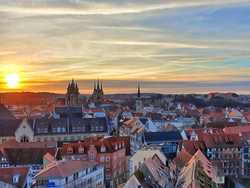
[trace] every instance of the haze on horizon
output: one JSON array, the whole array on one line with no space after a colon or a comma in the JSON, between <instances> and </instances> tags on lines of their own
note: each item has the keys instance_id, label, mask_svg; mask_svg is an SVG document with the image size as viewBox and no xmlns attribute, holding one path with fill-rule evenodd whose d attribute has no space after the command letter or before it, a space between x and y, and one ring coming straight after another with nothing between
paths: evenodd
<instances>
[{"instance_id":1,"label":"haze on horizon","mask_svg":"<svg viewBox=\"0 0 250 188\"><path fill-rule=\"evenodd\" d=\"M103 83L104 93L136 93L138 80L142 87L142 92L175 93L206 93L214 91L244 93L250 94L250 11L250 2L245 0L203 0L181 1L157 0L153 1L147 0L142 1L136 0L103 1L97 0L88 1L78 0L42 0L38 1L28 0L0 0L0 92L11 91L41 91L61 93L65 93L68 84L73 77L77 82L81 93L92 93L94 80L100 77ZM21 79L20 84L16 89L7 88L4 79L6 75L11 73L18 73Z\"/></svg>"}]
</instances>

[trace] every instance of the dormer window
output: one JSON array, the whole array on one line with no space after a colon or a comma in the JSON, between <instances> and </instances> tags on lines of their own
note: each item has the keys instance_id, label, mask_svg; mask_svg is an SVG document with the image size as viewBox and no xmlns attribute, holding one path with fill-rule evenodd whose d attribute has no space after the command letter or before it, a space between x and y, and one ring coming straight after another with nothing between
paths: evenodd
<instances>
[{"instance_id":1,"label":"dormer window","mask_svg":"<svg viewBox=\"0 0 250 188\"><path fill-rule=\"evenodd\" d=\"M84 149L80 148L79 149L79 153L83 153L84 151Z\"/></svg>"},{"instance_id":2,"label":"dormer window","mask_svg":"<svg viewBox=\"0 0 250 188\"><path fill-rule=\"evenodd\" d=\"M13 176L13 183L18 183L19 181L20 174L17 174Z\"/></svg>"},{"instance_id":3,"label":"dormer window","mask_svg":"<svg viewBox=\"0 0 250 188\"><path fill-rule=\"evenodd\" d=\"M122 144L122 147L124 147L124 141Z\"/></svg>"},{"instance_id":4,"label":"dormer window","mask_svg":"<svg viewBox=\"0 0 250 188\"><path fill-rule=\"evenodd\" d=\"M106 150L107 149L103 146L102 148L101 146L101 152L105 152Z\"/></svg>"},{"instance_id":5,"label":"dormer window","mask_svg":"<svg viewBox=\"0 0 250 188\"><path fill-rule=\"evenodd\" d=\"M70 146L67 150L68 155L69 154L72 154L73 152L73 148L71 147Z\"/></svg>"},{"instance_id":6,"label":"dormer window","mask_svg":"<svg viewBox=\"0 0 250 188\"><path fill-rule=\"evenodd\" d=\"M41 129L39 128L37 128L37 133L40 133L41 131Z\"/></svg>"},{"instance_id":7,"label":"dormer window","mask_svg":"<svg viewBox=\"0 0 250 188\"><path fill-rule=\"evenodd\" d=\"M119 144L119 150L121 148L121 144Z\"/></svg>"},{"instance_id":8,"label":"dormer window","mask_svg":"<svg viewBox=\"0 0 250 188\"><path fill-rule=\"evenodd\" d=\"M118 148L117 144L115 147L115 150L119 149Z\"/></svg>"}]
</instances>

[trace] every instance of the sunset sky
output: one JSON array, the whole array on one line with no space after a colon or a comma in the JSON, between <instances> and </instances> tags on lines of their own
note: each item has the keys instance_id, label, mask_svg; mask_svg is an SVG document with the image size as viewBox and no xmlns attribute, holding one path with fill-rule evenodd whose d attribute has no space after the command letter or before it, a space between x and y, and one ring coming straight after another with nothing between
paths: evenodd
<instances>
[{"instance_id":1,"label":"sunset sky","mask_svg":"<svg viewBox=\"0 0 250 188\"><path fill-rule=\"evenodd\" d=\"M105 93L136 93L139 81L143 92L178 93L205 93L217 91L228 91L250 94L250 0L193 0L189 1L149 0L109 0L105 1L97 0L86 1L80 0L0 0L0 92L11 91L43 91L65 93L68 83L73 77L77 82L81 93L91 93L93 89L93 81L99 77L102 81ZM21 80L18 87L14 89L9 89L4 80L9 73L18 73Z\"/></svg>"}]
</instances>

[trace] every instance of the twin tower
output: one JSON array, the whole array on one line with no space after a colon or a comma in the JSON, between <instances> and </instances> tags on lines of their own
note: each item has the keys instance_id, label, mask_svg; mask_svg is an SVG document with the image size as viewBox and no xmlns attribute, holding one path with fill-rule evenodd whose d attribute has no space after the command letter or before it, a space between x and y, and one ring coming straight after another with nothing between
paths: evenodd
<instances>
[{"instance_id":1,"label":"twin tower","mask_svg":"<svg viewBox=\"0 0 250 188\"><path fill-rule=\"evenodd\" d=\"M78 84L74 82L74 79L72 79L72 82L68 84L67 92L66 95L67 105L70 106L80 106L85 105L87 104L87 100L83 94L82 96L79 92L79 89L77 85ZM97 83L97 88L96 86L96 82L94 82L94 89L93 93L90 97L89 100L91 100L91 102L97 103L101 103L103 100L104 94L102 86L102 82L100 87L100 82L98 78Z\"/></svg>"}]
</instances>

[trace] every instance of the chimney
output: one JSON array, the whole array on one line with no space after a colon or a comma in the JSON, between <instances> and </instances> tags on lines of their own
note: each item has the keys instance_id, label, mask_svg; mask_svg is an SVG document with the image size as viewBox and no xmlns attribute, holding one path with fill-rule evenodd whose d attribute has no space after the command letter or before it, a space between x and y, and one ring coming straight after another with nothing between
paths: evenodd
<instances>
[{"instance_id":1,"label":"chimney","mask_svg":"<svg viewBox=\"0 0 250 188\"><path fill-rule=\"evenodd\" d=\"M55 163L55 159L53 159L53 165L55 165L56 161Z\"/></svg>"},{"instance_id":2,"label":"chimney","mask_svg":"<svg viewBox=\"0 0 250 188\"><path fill-rule=\"evenodd\" d=\"M159 147L159 151L162 151L162 149L163 148Z\"/></svg>"},{"instance_id":3,"label":"chimney","mask_svg":"<svg viewBox=\"0 0 250 188\"><path fill-rule=\"evenodd\" d=\"M65 157L62 157L62 163L65 163Z\"/></svg>"}]
</instances>

